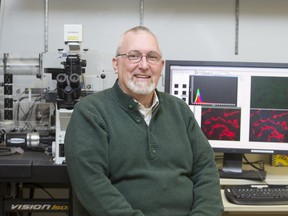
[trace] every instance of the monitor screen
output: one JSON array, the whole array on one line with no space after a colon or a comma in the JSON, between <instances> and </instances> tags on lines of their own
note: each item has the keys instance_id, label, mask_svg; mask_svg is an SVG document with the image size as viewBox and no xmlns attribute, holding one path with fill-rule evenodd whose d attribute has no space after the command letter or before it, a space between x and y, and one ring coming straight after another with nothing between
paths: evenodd
<instances>
[{"instance_id":1,"label":"monitor screen","mask_svg":"<svg viewBox=\"0 0 288 216\"><path fill-rule=\"evenodd\" d=\"M240 154L251 153L256 154L260 153L269 154L288 154L288 64L266 63L224 62L188 61L166 61L165 76L165 91L185 101L192 110L199 125L206 136L215 152L222 152L226 154Z\"/></svg>"}]
</instances>

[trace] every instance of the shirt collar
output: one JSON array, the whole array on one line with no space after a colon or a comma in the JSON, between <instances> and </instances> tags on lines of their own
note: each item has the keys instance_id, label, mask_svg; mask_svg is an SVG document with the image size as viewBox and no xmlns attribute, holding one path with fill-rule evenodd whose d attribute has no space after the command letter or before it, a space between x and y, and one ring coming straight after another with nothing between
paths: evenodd
<instances>
[{"instance_id":1,"label":"shirt collar","mask_svg":"<svg viewBox=\"0 0 288 216\"><path fill-rule=\"evenodd\" d=\"M154 92L153 98L153 102L151 106L152 107L146 108L141 104L141 103L134 99L134 101L138 103L138 109L145 110L149 110L151 109L152 111L157 107L159 103L159 99L155 91Z\"/></svg>"}]
</instances>

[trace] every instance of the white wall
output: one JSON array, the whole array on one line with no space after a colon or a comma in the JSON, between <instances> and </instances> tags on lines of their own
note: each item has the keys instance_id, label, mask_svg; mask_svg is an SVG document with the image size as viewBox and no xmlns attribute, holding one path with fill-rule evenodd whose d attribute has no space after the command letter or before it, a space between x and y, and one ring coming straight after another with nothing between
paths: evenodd
<instances>
[{"instance_id":1,"label":"white wall","mask_svg":"<svg viewBox=\"0 0 288 216\"><path fill-rule=\"evenodd\" d=\"M164 60L196 60L219 61L268 62L276 62L287 63L288 33L288 1L280 0L240 0L239 17L239 31L238 54L235 54L236 25L235 6L237 0L144 0L144 16L143 23L154 31L158 37L162 48ZM87 71L86 76L93 73L97 75L96 83L97 90L111 86L114 82L115 76L111 62L121 33L129 28L140 24L140 0L63 0L59 1L53 0L48 0L48 53L55 52L60 48L66 48L63 40L64 24L83 24L83 39L82 48L88 48L90 53L96 53L92 60L87 61ZM45 51L44 38L45 0L1 0L0 27L0 60L2 53L16 54L32 53L36 56ZM104 82L98 76L104 70L108 77ZM48 82L38 83L37 80L31 83L38 87ZM158 86L159 90L164 90L163 79ZM28 77L21 77L22 81L26 79L32 79Z\"/></svg>"},{"instance_id":2,"label":"white wall","mask_svg":"<svg viewBox=\"0 0 288 216\"><path fill-rule=\"evenodd\" d=\"M239 45L239 54L235 56L235 0L144 0L144 24L152 29L159 36L165 59L203 60L281 62L287 62L288 34L288 1L280 0L240 0ZM82 47L113 54L120 34L128 28L140 24L140 0L107 0L103 1L91 0L64 0L58 1L50 0L48 17L49 23L49 33L48 37L49 51L64 47L63 40L63 25L69 23L83 23L83 43ZM10 53L29 52L39 53L44 51L44 0L2 0L1 15L0 53L6 52Z\"/></svg>"},{"instance_id":3,"label":"white wall","mask_svg":"<svg viewBox=\"0 0 288 216\"><path fill-rule=\"evenodd\" d=\"M114 55L121 33L131 27L139 25L142 20L158 37L162 48L164 60L197 60L218 61L275 62L288 63L288 11L288 1L280 0L240 0L239 17L239 33L238 54L235 54L236 22L235 10L236 0L144 0L144 17L141 21L140 6L141 0L107 0L103 1L97 0L48 0L48 52L57 57L57 48L68 48L64 44L64 24L83 24L83 37L82 48L88 48L91 54L87 62L87 69L85 75L93 84L99 90L109 87L113 84L116 77L112 67L111 60ZM0 17L0 75L3 74L2 61L2 53L9 53L9 56L33 56L38 57L40 53L45 51L44 38L45 0L1 0ZM32 76L16 76L14 80L15 89L26 87L48 87L52 79L44 73L42 81ZM164 76L158 86L158 90L164 90ZM102 80L99 75L104 71L107 79ZM96 76L96 79L90 79L90 75ZM59 65L55 58L54 64ZM4 77L0 76L0 83ZM2 88L0 88L0 94L2 94Z\"/></svg>"}]
</instances>

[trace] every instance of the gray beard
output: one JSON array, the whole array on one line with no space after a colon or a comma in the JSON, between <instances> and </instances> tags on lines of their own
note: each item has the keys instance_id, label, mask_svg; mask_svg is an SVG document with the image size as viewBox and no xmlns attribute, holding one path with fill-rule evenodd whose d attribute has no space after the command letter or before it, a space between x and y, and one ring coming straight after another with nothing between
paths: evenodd
<instances>
[{"instance_id":1,"label":"gray beard","mask_svg":"<svg viewBox=\"0 0 288 216\"><path fill-rule=\"evenodd\" d=\"M138 82L136 83L131 80L129 80L126 84L129 90L131 90L133 93L141 95L146 95L152 93L155 89L156 87L154 83Z\"/></svg>"}]
</instances>

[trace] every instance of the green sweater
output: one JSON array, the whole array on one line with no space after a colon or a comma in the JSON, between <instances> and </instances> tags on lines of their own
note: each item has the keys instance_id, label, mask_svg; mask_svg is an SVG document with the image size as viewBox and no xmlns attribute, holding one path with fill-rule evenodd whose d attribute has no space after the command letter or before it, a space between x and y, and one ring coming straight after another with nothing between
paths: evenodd
<instances>
[{"instance_id":1,"label":"green sweater","mask_svg":"<svg viewBox=\"0 0 288 216\"><path fill-rule=\"evenodd\" d=\"M196 122L193 114L185 102L169 94L156 91L159 98L159 105L154 111L148 127L137 108L138 104L129 96L122 92L117 82L112 88L82 98L76 105L66 131L65 142L65 154L68 170L74 193L73 216L193 216L222 216L223 209L220 191L219 178L214 159L214 154L207 140Z\"/></svg>"}]
</instances>

